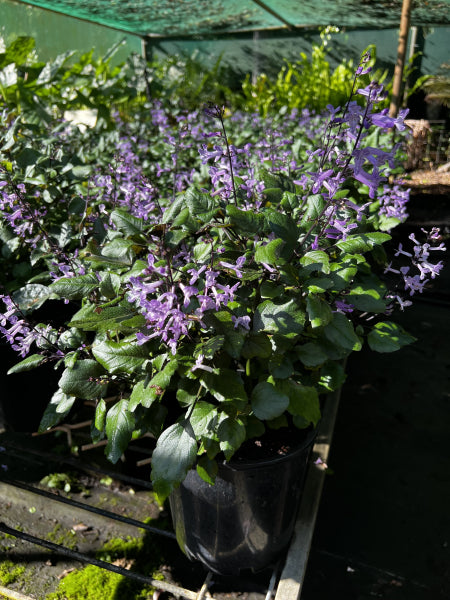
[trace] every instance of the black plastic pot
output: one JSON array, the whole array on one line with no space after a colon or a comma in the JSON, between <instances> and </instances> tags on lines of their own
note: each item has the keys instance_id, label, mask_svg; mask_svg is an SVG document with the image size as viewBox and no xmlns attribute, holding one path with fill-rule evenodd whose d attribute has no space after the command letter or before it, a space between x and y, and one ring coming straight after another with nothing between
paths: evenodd
<instances>
[{"instance_id":1,"label":"black plastic pot","mask_svg":"<svg viewBox=\"0 0 450 600\"><path fill-rule=\"evenodd\" d=\"M170 505L173 522L179 546L190 559L200 561L211 570L222 575L238 575L240 571L250 569L254 571L262 570L275 562L287 548L292 536L303 488L310 453L315 437L314 430L306 435L299 446L286 454L259 461L247 460L220 464L217 478L214 486L203 481L194 469L189 472L184 482L170 495Z\"/></svg>"}]
</instances>

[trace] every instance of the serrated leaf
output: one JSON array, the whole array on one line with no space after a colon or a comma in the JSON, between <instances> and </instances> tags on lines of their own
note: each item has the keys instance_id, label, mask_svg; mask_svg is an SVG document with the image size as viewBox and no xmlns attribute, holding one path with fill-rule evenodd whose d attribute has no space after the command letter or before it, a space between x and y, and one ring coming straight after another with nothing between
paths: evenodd
<instances>
[{"instance_id":1,"label":"serrated leaf","mask_svg":"<svg viewBox=\"0 0 450 600\"><path fill-rule=\"evenodd\" d=\"M153 484L153 489L161 505L168 496L172 490L184 480L189 470L193 465L195 461L197 453L197 443L192 427L188 421L184 421L170 426L159 436L152 458L152 466L151 477Z\"/></svg>"},{"instance_id":2,"label":"serrated leaf","mask_svg":"<svg viewBox=\"0 0 450 600\"><path fill-rule=\"evenodd\" d=\"M227 215L229 216L232 227L239 233L246 235L254 235L258 234L263 230L264 224L264 217L260 213L238 209L235 205L229 204L226 208Z\"/></svg>"},{"instance_id":3,"label":"serrated leaf","mask_svg":"<svg viewBox=\"0 0 450 600\"><path fill-rule=\"evenodd\" d=\"M88 274L75 277L70 277L62 278L52 283L49 288L53 293L62 298L65 298L70 300L81 299L86 297L100 285L99 280L95 274Z\"/></svg>"},{"instance_id":4,"label":"serrated leaf","mask_svg":"<svg viewBox=\"0 0 450 600\"><path fill-rule=\"evenodd\" d=\"M136 342L126 342L104 341L92 347L92 352L97 361L111 374L124 373L130 374L141 368L143 364L149 357L148 350L145 345L140 345Z\"/></svg>"},{"instance_id":5,"label":"serrated leaf","mask_svg":"<svg viewBox=\"0 0 450 600\"><path fill-rule=\"evenodd\" d=\"M105 331L116 332L127 331L145 325L145 318L134 311L129 303L103 308L92 305L86 305L75 314L69 324L70 327L75 327L87 331Z\"/></svg>"},{"instance_id":6,"label":"serrated leaf","mask_svg":"<svg viewBox=\"0 0 450 600\"><path fill-rule=\"evenodd\" d=\"M134 411L139 404L148 409L153 403L163 392L168 386L178 366L178 362L176 360L172 360L160 371L155 374L149 381L143 380L139 381L133 388L130 398L130 410Z\"/></svg>"},{"instance_id":7,"label":"serrated leaf","mask_svg":"<svg viewBox=\"0 0 450 600\"><path fill-rule=\"evenodd\" d=\"M220 369L220 373L218 374L201 371L200 376L202 384L219 402L239 400L247 401L248 397L241 377L236 371L229 369Z\"/></svg>"},{"instance_id":8,"label":"serrated leaf","mask_svg":"<svg viewBox=\"0 0 450 600\"><path fill-rule=\"evenodd\" d=\"M143 220L131 214L128 210L120 209L116 209L112 211L110 219L116 225L117 229L126 235L132 235L141 234L144 229L144 225Z\"/></svg>"},{"instance_id":9,"label":"serrated leaf","mask_svg":"<svg viewBox=\"0 0 450 600\"><path fill-rule=\"evenodd\" d=\"M299 235L299 229L293 218L289 215L276 211L270 210L265 215L267 225L270 231L274 233L276 237L283 240L292 248L296 245Z\"/></svg>"},{"instance_id":10,"label":"serrated leaf","mask_svg":"<svg viewBox=\"0 0 450 600\"><path fill-rule=\"evenodd\" d=\"M373 232L371 233L348 235L345 241L337 241L336 246L342 251L348 253L356 253L363 254L371 250L375 245L384 243L392 238L389 234L378 232Z\"/></svg>"},{"instance_id":11,"label":"serrated leaf","mask_svg":"<svg viewBox=\"0 0 450 600\"><path fill-rule=\"evenodd\" d=\"M107 386L97 380L105 372L101 365L95 360L86 359L77 361L72 368L66 368L63 373L59 381L59 385L62 391L68 395L75 396L82 399L93 399L102 397L106 394Z\"/></svg>"},{"instance_id":12,"label":"serrated leaf","mask_svg":"<svg viewBox=\"0 0 450 600\"><path fill-rule=\"evenodd\" d=\"M199 400L195 406L191 414L190 419L191 424L196 437L197 438L204 437L202 436L210 437L215 433L215 424L217 423L218 415L217 409L213 404Z\"/></svg>"},{"instance_id":13,"label":"serrated leaf","mask_svg":"<svg viewBox=\"0 0 450 600\"><path fill-rule=\"evenodd\" d=\"M111 462L115 463L120 459L131 440L135 422L133 414L128 409L128 400L123 399L110 408L106 416L106 424L105 428L108 441L105 451L106 456Z\"/></svg>"},{"instance_id":14,"label":"serrated leaf","mask_svg":"<svg viewBox=\"0 0 450 600\"><path fill-rule=\"evenodd\" d=\"M12 294L12 298L22 312L27 313L25 312L33 311L40 307L47 299L56 299L58 298L49 287L36 283L32 284L27 284Z\"/></svg>"},{"instance_id":15,"label":"serrated leaf","mask_svg":"<svg viewBox=\"0 0 450 600\"><path fill-rule=\"evenodd\" d=\"M11 374L18 373L31 370L37 367L43 363L47 359L43 356L38 354L34 354L29 356L28 356L23 360L18 363L12 367L7 371L7 374Z\"/></svg>"},{"instance_id":16,"label":"serrated leaf","mask_svg":"<svg viewBox=\"0 0 450 600\"><path fill-rule=\"evenodd\" d=\"M265 420L273 419L281 415L287 408L289 404L289 398L286 394L281 392L270 382L261 382L256 385L251 394L251 403L254 414L258 419Z\"/></svg>"}]
</instances>

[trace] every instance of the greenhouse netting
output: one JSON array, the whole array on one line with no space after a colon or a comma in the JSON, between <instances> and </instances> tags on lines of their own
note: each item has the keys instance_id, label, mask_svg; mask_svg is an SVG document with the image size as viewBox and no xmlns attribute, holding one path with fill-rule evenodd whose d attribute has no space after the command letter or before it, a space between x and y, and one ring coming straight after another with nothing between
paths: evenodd
<instances>
[{"instance_id":1,"label":"greenhouse netting","mask_svg":"<svg viewBox=\"0 0 450 600\"><path fill-rule=\"evenodd\" d=\"M160 37L167 38L181 36L185 38L202 35L219 35L248 31L257 31L281 28L291 30L329 25L375 29L382 29L398 26L403 0L315 0L304 2L297 0L118 0L32 0L22 3L29 4L100 24L144 37ZM429 0L414 3L411 18L411 25L450 25L450 0Z\"/></svg>"}]
</instances>

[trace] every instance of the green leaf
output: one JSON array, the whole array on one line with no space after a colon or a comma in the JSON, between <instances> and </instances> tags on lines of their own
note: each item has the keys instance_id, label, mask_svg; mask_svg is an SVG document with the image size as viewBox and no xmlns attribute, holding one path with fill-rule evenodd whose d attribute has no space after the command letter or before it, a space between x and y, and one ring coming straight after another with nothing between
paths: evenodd
<instances>
[{"instance_id":1,"label":"green leaf","mask_svg":"<svg viewBox=\"0 0 450 600\"><path fill-rule=\"evenodd\" d=\"M106 416L107 410L106 403L104 399L100 399L97 404L95 414L94 424L96 429L100 432L104 430L106 422Z\"/></svg>"},{"instance_id":2,"label":"green leaf","mask_svg":"<svg viewBox=\"0 0 450 600\"><path fill-rule=\"evenodd\" d=\"M254 258L255 262L260 263L264 263L275 266L284 263L285 261L281 256L282 251L286 243L281 238L276 238L265 245L258 246L255 253Z\"/></svg>"},{"instance_id":3,"label":"green leaf","mask_svg":"<svg viewBox=\"0 0 450 600\"><path fill-rule=\"evenodd\" d=\"M214 459L210 459L207 455L203 455L203 456L199 458L196 468L198 474L207 484L214 485L215 481L218 471L218 467L217 463Z\"/></svg>"},{"instance_id":4,"label":"green leaf","mask_svg":"<svg viewBox=\"0 0 450 600\"><path fill-rule=\"evenodd\" d=\"M300 264L303 265L305 271L309 272L318 271L325 274L330 274L329 257L326 252L318 250L314 250L306 253L300 260Z\"/></svg>"},{"instance_id":5,"label":"green leaf","mask_svg":"<svg viewBox=\"0 0 450 600\"><path fill-rule=\"evenodd\" d=\"M312 226L319 218L323 212L325 205L325 201L321 194L316 194L309 197L307 203L306 209L301 221L301 226L304 231L308 231Z\"/></svg>"},{"instance_id":6,"label":"green leaf","mask_svg":"<svg viewBox=\"0 0 450 600\"><path fill-rule=\"evenodd\" d=\"M230 223L237 232L244 235L255 235L260 233L264 227L264 219L263 215L254 211L246 211L239 209L234 204L227 204L226 211L230 219Z\"/></svg>"},{"instance_id":7,"label":"green leaf","mask_svg":"<svg viewBox=\"0 0 450 600\"><path fill-rule=\"evenodd\" d=\"M12 298L22 312L27 313L25 312L33 311L40 307L47 299L57 299L57 297L48 286L37 284L27 284L23 287L12 294Z\"/></svg>"},{"instance_id":8,"label":"green leaf","mask_svg":"<svg viewBox=\"0 0 450 600\"><path fill-rule=\"evenodd\" d=\"M277 381L276 387L288 396L289 400L289 405L287 409L289 413L295 416L301 416L307 424L311 423L316 426L321 417L319 398L318 392L315 387L302 385L290 379L288 380Z\"/></svg>"},{"instance_id":9,"label":"green leaf","mask_svg":"<svg viewBox=\"0 0 450 600\"><path fill-rule=\"evenodd\" d=\"M52 283L49 287L50 290L59 297L71 300L86 298L90 293L99 287L100 283L96 275L92 273L75 277L62 278Z\"/></svg>"},{"instance_id":10,"label":"green leaf","mask_svg":"<svg viewBox=\"0 0 450 600\"><path fill-rule=\"evenodd\" d=\"M197 453L197 442L191 424L187 421L174 424L167 428L160 436L158 440L152 456L152 467L151 476L154 491L160 504L168 497L172 490L184 480L189 470L193 465L195 461Z\"/></svg>"},{"instance_id":11,"label":"green leaf","mask_svg":"<svg viewBox=\"0 0 450 600\"><path fill-rule=\"evenodd\" d=\"M264 331L271 333L276 333L290 337L300 334L303 329L306 318L305 312L301 310L294 299L284 303L266 300L256 308L253 323L253 329L255 332Z\"/></svg>"},{"instance_id":12,"label":"green leaf","mask_svg":"<svg viewBox=\"0 0 450 600\"><path fill-rule=\"evenodd\" d=\"M319 384L327 390L330 391L334 391L338 389L342 386L346 379L346 375L345 370L341 362L329 361L325 363L320 372L320 377Z\"/></svg>"},{"instance_id":13,"label":"green leaf","mask_svg":"<svg viewBox=\"0 0 450 600\"><path fill-rule=\"evenodd\" d=\"M128 400L123 399L110 408L106 416L106 433L108 441L105 451L106 456L112 463L116 463L122 456L132 438L135 422L133 414L128 409Z\"/></svg>"},{"instance_id":14,"label":"green leaf","mask_svg":"<svg viewBox=\"0 0 450 600\"><path fill-rule=\"evenodd\" d=\"M89 304L83 307L73 317L68 327L73 327L87 331L105 331L114 332L127 331L131 328L135 328L140 325L145 325L145 318L135 312L130 304L127 302L118 306L114 306L103 308Z\"/></svg>"},{"instance_id":15,"label":"green leaf","mask_svg":"<svg viewBox=\"0 0 450 600\"><path fill-rule=\"evenodd\" d=\"M312 328L316 328L322 326L324 326L331 322L333 318L333 314L329 305L321 298L313 294L309 294L307 298L307 310L309 318Z\"/></svg>"},{"instance_id":16,"label":"green leaf","mask_svg":"<svg viewBox=\"0 0 450 600\"><path fill-rule=\"evenodd\" d=\"M221 402L238 400L247 401L247 394L241 377L236 371L229 369L220 369L220 373L218 374L201 371L200 375L201 381L204 386L215 398Z\"/></svg>"},{"instance_id":17,"label":"green leaf","mask_svg":"<svg viewBox=\"0 0 450 600\"><path fill-rule=\"evenodd\" d=\"M269 230L274 233L276 237L285 241L292 249L297 243L299 235L299 229L293 218L289 215L276 211L271 210L266 212L265 215L266 220Z\"/></svg>"},{"instance_id":18,"label":"green leaf","mask_svg":"<svg viewBox=\"0 0 450 600\"><path fill-rule=\"evenodd\" d=\"M368 334L367 338L369 346L372 350L383 353L393 352L398 350L404 346L412 343L416 341L416 338L407 333L401 326L393 322L379 322L373 327L372 331Z\"/></svg>"},{"instance_id":19,"label":"green leaf","mask_svg":"<svg viewBox=\"0 0 450 600\"><path fill-rule=\"evenodd\" d=\"M333 313L333 319L324 329L324 335L332 344L350 351L360 351L362 344L359 338L356 334L352 323L342 313Z\"/></svg>"},{"instance_id":20,"label":"green leaf","mask_svg":"<svg viewBox=\"0 0 450 600\"><path fill-rule=\"evenodd\" d=\"M187 208L188 207L191 217L195 219L199 219L205 222L210 221L214 216L218 210L218 206L215 200L208 194L199 191L194 188L189 188L186 192L184 197Z\"/></svg>"},{"instance_id":21,"label":"green leaf","mask_svg":"<svg viewBox=\"0 0 450 600\"><path fill-rule=\"evenodd\" d=\"M269 338L267 334L261 332L255 334L251 333L246 337L242 349L242 356L247 359L251 358L256 357L266 358L270 356L272 352L272 346Z\"/></svg>"},{"instance_id":22,"label":"green leaf","mask_svg":"<svg viewBox=\"0 0 450 600\"><path fill-rule=\"evenodd\" d=\"M143 220L139 218L132 215L128 210L122 209L114 209L111 214L110 217L114 224L116 225L117 229L126 235L131 235L141 234L144 229L144 225Z\"/></svg>"},{"instance_id":23,"label":"green leaf","mask_svg":"<svg viewBox=\"0 0 450 600\"><path fill-rule=\"evenodd\" d=\"M251 394L251 403L253 411L256 417L262 420L268 420L273 419L281 415L286 410L289 405L289 398L286 394L281 392L270 382L261 382L256 385Z\"/></svg>"},{"instance_id":24,"label":"green leaf","mask_svg":"<svg viewBox=\"0 0 450 600\"><path fill-rule=\"evenodd\" d=\"M31 370L36 367L42 364L47 359L43 356L38 354L34 354L27 357L12 367L7 371L7 374L11 374L18 373Z\"/></svg>"},{"instance_id":25,"label":"green leaf","mask_svg":"<svg viewBox=\"0 0 450 600\"><path fill-rule=\"evenodd\" d=\"M295 348L297 355L302 363L307 367L316 367L324 363L328 358L327 354L324 351L319 345L313 342L308 342L304 344Z\"/></svg>"},{"instance_id":26,"label":"green leaf","mask_svg":"<svg viewBox=\"0 0 450 600\"><path fill-rule=\"evenodd\" d=\"M356 307L358 310L376 313L385 312L388 303L383 298L385 290L380 287L379 282L369 280L358 285L351 286L349 293L345 296L345 300Z\"/></svg>"},{"instance_id":27,"label":"green leaf","mask_svg":"<svg viewBox=\"0 0 450 600\"><path fill-rule=\"evenodd\" d=\"M245 426L240 419L228 417L221 421L217 431L220 448L225 456L226 460L229 460L245 440L246 438L246 431Z\"/></svg>"},{"instance_id":28,"label":"green leaf","mask_svg":"<svg viewBox=\"0 0 450 600\"><path fill-rule=\"evenodd\" d=\"M392 238L389 234L378 232L373 232L371 233L348 235L345 241L337 241L336 246L342 251L348 253L356 253L363 254L371 250L375 245L384 243Z\"/></svg>"},{"instance_id":29,"label":"green leaf","mask_svg":"<svg viewBox=\"0 0 450 600\"><path fill-rule=\"evenodd\" d=\"M130 398L130 410L134 411L139 404L147 408L149 408L156 399L161 396L164 390L168 387L172 377L176 371L179 363L175 360L171 360L163 369L155 374L148 382L143 380L139 381L133 388Z\"/></svg>"},{"instance_id":30,"label":"green leaf","mask_svg":"<svg viewBox=\"0 0 450 600\"><path fill-rule=\"evenodd\" d=\"M110 373L114 374L119 373L126 373L130 374L141 368L143 364L149 357L148 348L144 345L140 345L136 342L126 342L104 341L92 347L92 352L97 361Z\"/></svg>"},{"instance_id":31,"label":"green leaf","mask_svg":"<svg viewBox=\"0 0 450 600\"><path fill-rule=\"evenodd\" d=\"M70 411L76 399L74 396L68 396L61 390L57 390L51 399L45 410L40 422L38 432L43 433L56 425L66 417Z\"/></svg>"},{"instance_id":32,"label":"green leaf","mask_svg":"<svg viewBox=\"0 0 450 600\"><path fill-rule=\"evenodd\" d=\"M109 299L112 299L117 297L119 293L121 284L121 280L120 276L114 273L108 272L103 272L101 278L100 289L101 295Z\"/></svg>"},{"instance_id":33,"label":"green leaf","mask_svg":"<svg viewBox=\"0 0 450 600\"><path fill-rule=\"evenodd\" d=\"M88 359L86 360L78 360L72 368L66 368L63 373L59 381L59 386L64 393L70 396L75 396L82 399L93 399L102 397L106 394L107 386L102 382L97 379L106 372L97 361Z\"/></svg>"},{"instance_id":34,"label":"green leaf","mask_svg":"<svg viewBox=\"0 0 450 600\"><path fill-rule=\"evenodd\" d=\"M204 436L211 437L215 432L215 426L218 420L218 413L217 409L213 404L199 400L195 406L190 417L190 422L196 437L198 439Z\"/></svg>"}]
</instances>

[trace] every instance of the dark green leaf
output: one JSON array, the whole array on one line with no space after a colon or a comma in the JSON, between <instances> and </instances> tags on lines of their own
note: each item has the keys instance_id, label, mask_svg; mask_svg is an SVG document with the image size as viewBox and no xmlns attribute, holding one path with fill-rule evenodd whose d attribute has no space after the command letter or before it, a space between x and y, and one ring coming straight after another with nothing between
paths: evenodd
<instances>
[{"instance_id":1,"label":"dark green leaf","mask_svg":"<svg viewBox=\"0 0 450 600\"><path fill-rule=\"evenodd\" d=\"M32 355L28 356L23 360L18 363L12 367L7 371L7 374L20 373L18 372L28 371L42 364L46 360L44 356L37 354Z\"/></svg>"},{"instance_id":2,"label":"dark green leaf","mask_svg":"<svg viewBox=\"0 0 450 600\"><path fill-rule=\"evenodd\" d=\"M106 394L107 386L98 378L105 373L103 368L96 360L78 360L72 368L66 368L63 373L59 383L60 388L65 394L78 397L82 399L93 399L102 397Z\"/></svg>"},{"instance_id":3,"label":"dark green leaf","mask_svg":"<svg viewBox=\"0 0 450 600\"><path fill-rule=\"evenodd\" d=\"M335 345L351 351L358 351L362 348L362 343L356 334L352 323L342 313L333 313L333 319L324 329L324 333L326 338Z\"/></svg>"},{"instance_id":4,"label":"dark green leaf","mask_svg":"<svg viewBox=\"0 0 450 600\"><path fill-rule=\"evenodd\" d=\"M123 399L110 408L106 416L106 433L108 441L105 451L106 456L111 462L115 463L120 459L127 447L132 437L135 422L133 414L128 409L128 400Z\"/></svg>"},{"instance_id":5,"label":"dark green leaf","mask_svg":"<svg viewBox=\"0 0 450 600\"><path fill-rule=\"evenodd\" d=\"M371 232L373 233L357 234L347 236L346 240L337 242L336 245L341 251L348 253L358 253L363 254L371 250L375 245L384 243L392 238L389 234L378 232Z\"/></svg>"},{"instance_id":6,"label":"dark green leaf","mask_svg":"<svg viewBox=\"0 0 450 600\"><path fill-rule=\"evenodd\" d=\"M399 325L393 322L379 322L373 327L372 331L368 334L367 338L369 346L372 350L383 353L398 351L403 346L413 343L416 339L408 333Z\"/></svg>"},{"instance_id":7,"label":"dark green leaf","mask_svg":"<svg viewBox=\"0 0 450 600\"><path fill-rule=\"evenodd\" d=\"M152 458L152 469L151 476L153 484L153 489L161 505L174 488L184 480L189 470L194 464L197 453L197 443L192 427L188 421L185 421L180 423L176 423L167 428L160 436L157 442Z\"/></svg>"},{"instance_id":8,"label":"dark green leaf","mask_svg":"<svg viewBox=\"0 0 450 600\"><path fill-rule=\"evenodd\" d=\"M245 211L237 208L235 205L229 204L226 208L227 215L229 216L232 227L239 233L245 235L252 235L259 234L262 230L264 226L264 216L254 211Z\"/></svg>"},{"instance_id":9,"label":"dark green leaf","mask_svg":"<svg viewBox=\"0 0 450 600\"><path fill-rule=\"evenodd\" d=\"M71 409L75 401L75 397L64 394L61 390L57 390L51 399L45 410L40 422L38 432L42 433L55 426L67 416Z\"/></svg>"},{"instance_id":10,"label":"dark green leaf","mask_svg":"<svg viewBox=\"0 0 450 600\"><path fill-rule=\"evenodd\" d=\"M111 214L111 219L116 226L118 230L127 235L132 235L141 234L144 229L144 225L143 220L139 218L132 215L128 210L120 209L115 209Z\"/></svg>"},{"instance_id":11,"label":"dark green leaf","mask_svg":"<svg viewBox=\"0 0 450 600\"><path fill-rule=\"evenodd\" d=\"M245 426L240 419L228 417L221 421L217 432L219 439L220 448L224 454L226 459L229 460L245 440L246 434Z\"/></svg>"},{"instance_id":12,"label":"dark green leaf","mask_svg":"<svg viewBox=\"0 0 450 600\"><path fill-rule=\"evenodd\" d=\"M256 385L252 392L251 401L253 411L256 417L262 420L268 420L273 419L281 415L287 408L289 404L289 398L286 394L281 392L270 382L261 382Z\"/></svg>"},{"instance_id":13,"label":"dark green leaf","mask_svg":"<svg viewBox=\"0 0 450 600\"><path fill-rule=\"evenodd\" d=\"M93 354L96 359L108 372L113 374L120 373L126 373L130 374L141 368L143 364L149 357L148 348L144 345L140 345L136 342L123 342L105 341L93 346L92 350Z\"/></svg>"},{"instance_id":14,"label":"dark green leaf","mask_svg":"<svg viewBox=\"0 0 450 600\"><path fill-rule=\"evenodd\" d=\"M296 302L292 299L285 303L275 302L271 300L267 300L260 304L256 309L253 321L253 330L256 332L261 331L265 331L269 333L276 333L287 336L294 336L300 333L303 329L306 317L305 313L299 308Z\"/></svg>"},{"instance_id":15,"label":"dark green leaf","mask_svg":"<svg viewBox=\"0 0 450 600\"><path fill-rule=\"evenodd\" d=\"M65 298L70 300L81 299L86 297L100 285L99 280L96 275L92 273L75 277L68 277L62 278L56 281L49 286L49 290L61 298Z\"/></svg>"},{"instance_id":16,"label":"dark green leaf","mask_svg":"<svg viewBox=\"0 0 450 600\"><path fill-rule=\"evenodd\" d=\"M254 258L257 263L264 263L275 266L277 265L284 264L285 260L281 256L285 243L282 239L278 238L269 242L265 245L258 246L255 253Z\"/></svg>"},{"instance_id":17,"label":"dark green leaf","mask_svg":"<svg viewBox=\"0 0 450 600\"><path fill-rule=\"evenodd\" d=\"M307 310L309 318L312 328L324 326L328 324L333 319L333 314L330 307L328 303L318 296L311 294L307 298Z\"/></svg>"}]
</instances>

